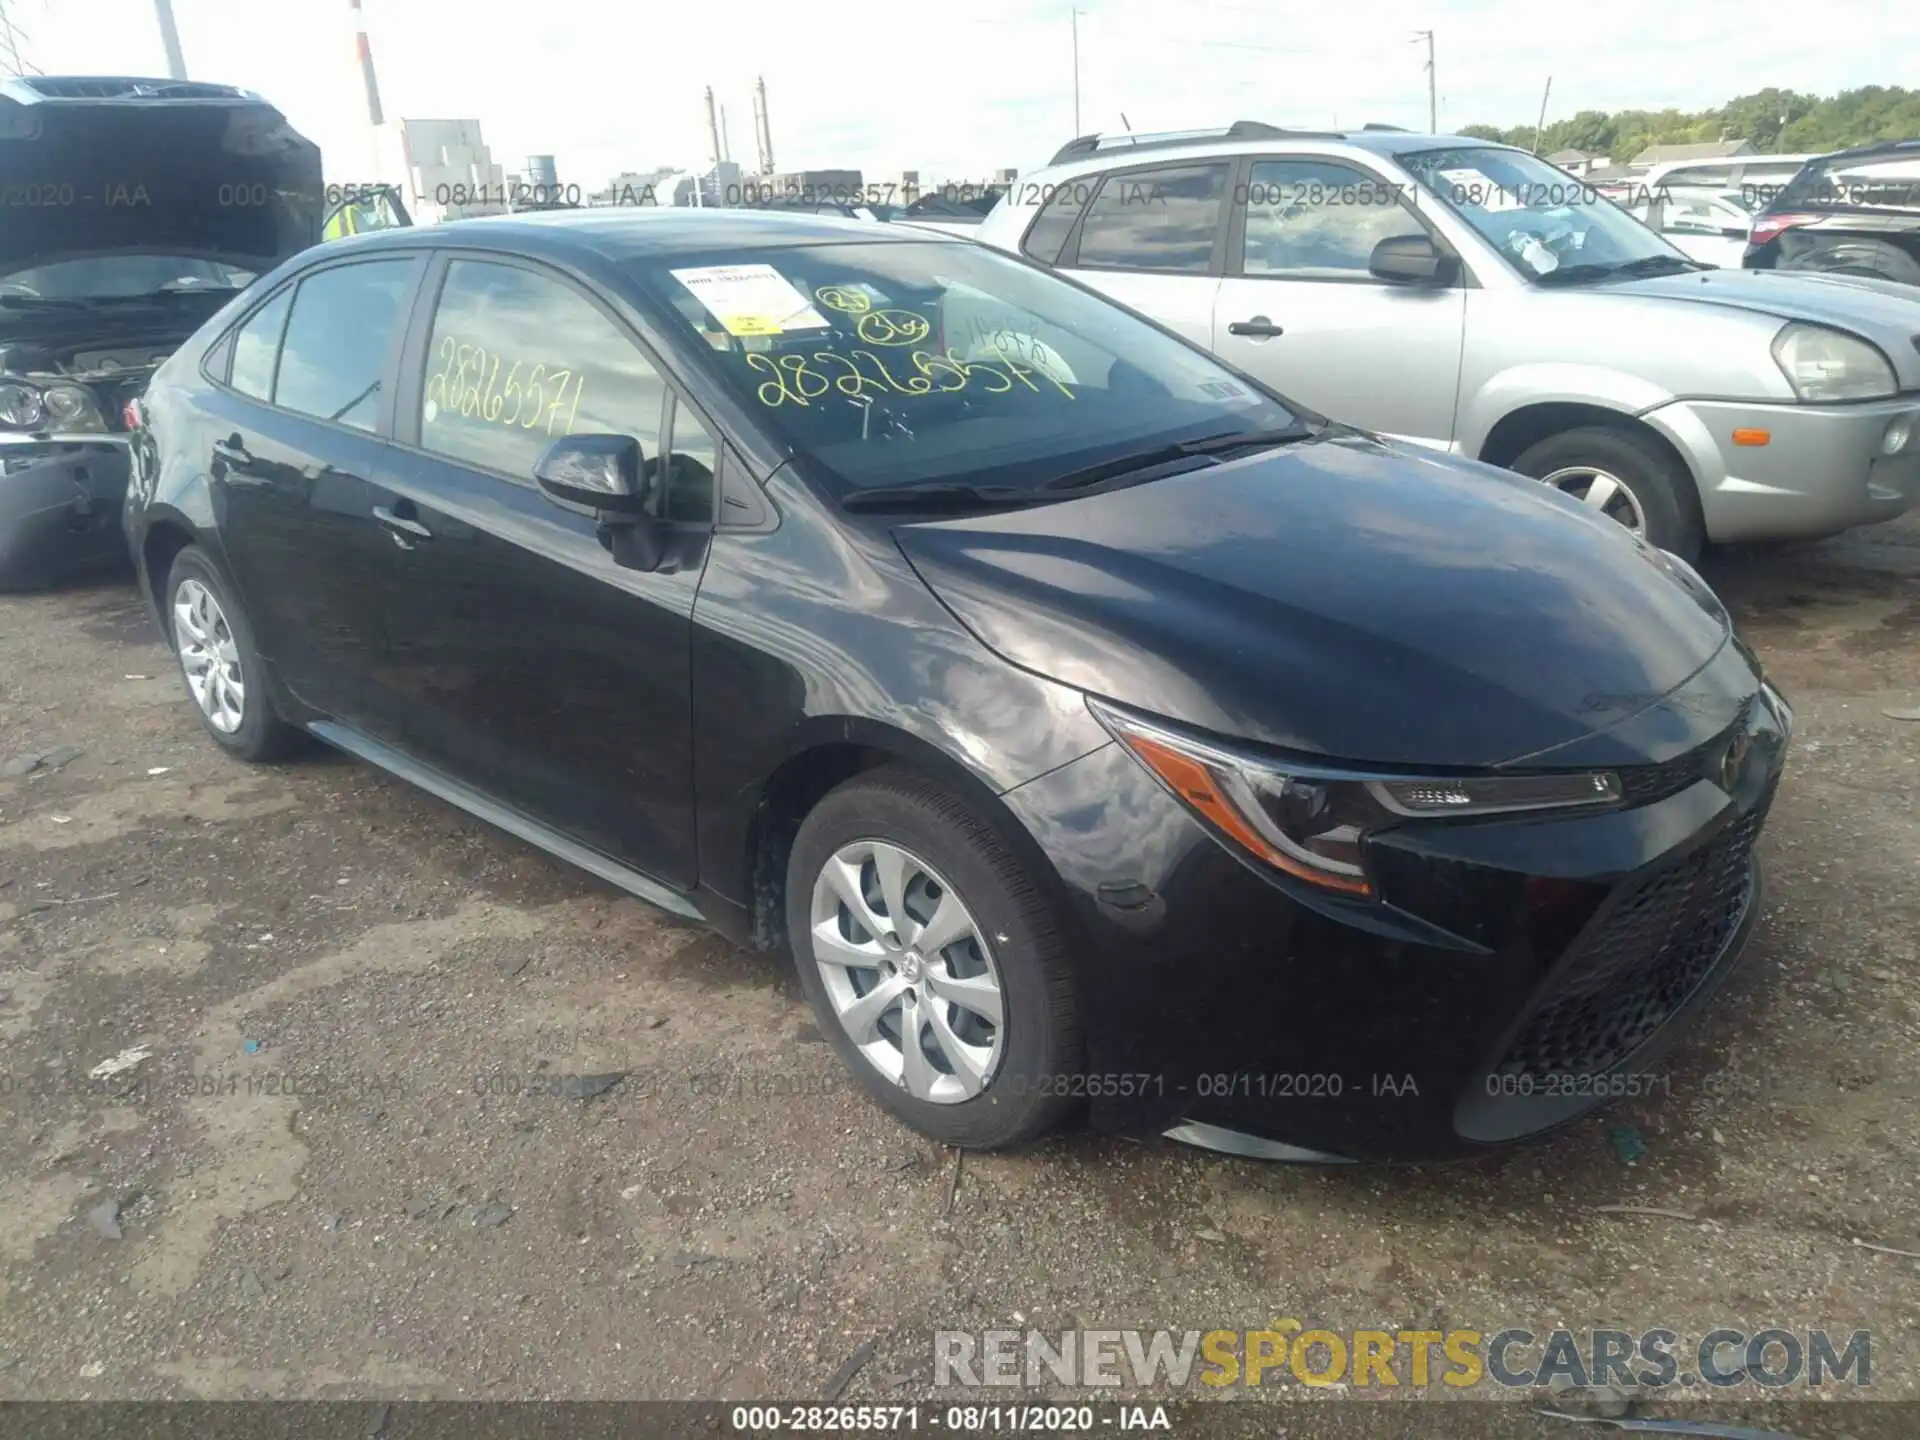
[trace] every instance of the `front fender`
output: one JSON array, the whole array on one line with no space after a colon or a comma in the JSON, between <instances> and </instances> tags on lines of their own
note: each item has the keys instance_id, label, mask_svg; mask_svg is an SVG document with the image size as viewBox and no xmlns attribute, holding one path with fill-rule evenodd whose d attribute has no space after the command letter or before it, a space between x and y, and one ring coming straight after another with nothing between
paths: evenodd
<instances>
[{"instance_id":1,"label":"front fender","mask_svg":"<svg viewBox=\"0 0 1920 1440\"><path fill-rule=\"evenodd\" d=\"M1506 418L1524 409L1545 404L1576 404L1612 411L1625 418L1636 418L1677 398L1665 386L1613 367L1550 361L1518 364L1498 372L1465 400L1456 433L1459 450L1470 456L1479 456L1496 427Z\"/></svg>"}]
</instances>

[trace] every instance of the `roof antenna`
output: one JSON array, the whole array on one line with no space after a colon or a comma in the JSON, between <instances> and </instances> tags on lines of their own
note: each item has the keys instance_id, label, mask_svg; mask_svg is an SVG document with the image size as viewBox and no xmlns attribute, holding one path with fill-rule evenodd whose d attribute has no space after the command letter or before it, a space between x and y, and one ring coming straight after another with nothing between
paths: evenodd
<instances>
[{"instance_id":1,"label":"roof antenna","mask_svg":"<svg viewBox=\"0 0 1920 1440\"><path fill-rule=\"evenodd\" d=\"M1124 129L1130 134L1132 133L1130 124L1124 112L1120 112L1120 116Z\"/></svg>"}]
</instances>

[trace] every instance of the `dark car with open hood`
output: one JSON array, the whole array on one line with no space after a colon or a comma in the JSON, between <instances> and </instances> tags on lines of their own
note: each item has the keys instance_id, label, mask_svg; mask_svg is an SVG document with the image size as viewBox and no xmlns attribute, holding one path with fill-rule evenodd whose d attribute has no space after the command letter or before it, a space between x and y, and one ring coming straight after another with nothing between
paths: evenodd
<instances>
[{"instance_id":1,"label":"dark car with open hood","mask_svg":"<svg viewBox=\"0 0 1920 1440\"><path fill-rule=\"evenodd\" d=\"M1255 1155L1318 1160L1461 1156L1557 1127L1612 1096L1658 1089L1655 1061L1736 963L1759 908L1755 847L1783 766L1792 714L1692 569L1566 496L1504 471L1384 442L1309 414L1151 321L1018 258L911 228L743 211L622 211L493 219L337 241L287 263L163 364L149 389L125 520L144 588L210 738L240 760L277 759L316 735L676 914L791 958L825 1035L875 1101L924 1134L961 1146L1009 1145L1084 1111L1100 1126Z\"/></svg>"},{"instance_id":2,"label":"dark car with open hood","mask_svg":"<svg viewBox=\"0 0 1920 1440\"><path fill-rule=\"evenodd\" d=\"M157 365L256 276L319 238L323 194L319 152L259 96L230 86L119 77L26 76L0 82L0 588L23 588L103 562L125 562L118 521L128 473L126 411Z\"/></svg>"}]
</instances>

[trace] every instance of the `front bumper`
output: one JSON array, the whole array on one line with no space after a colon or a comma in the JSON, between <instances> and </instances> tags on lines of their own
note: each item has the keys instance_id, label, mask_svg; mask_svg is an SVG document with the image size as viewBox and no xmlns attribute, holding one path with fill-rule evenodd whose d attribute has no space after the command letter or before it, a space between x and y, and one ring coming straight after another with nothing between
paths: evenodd
<instances>
[{"instance_id":1,"label":"front bumper","mask_svg":"<svg viewBox=\"0 0 1920 1440\"><path fill-rule=\"evenodd\" d=\"M124 441L92 439L85 441L54 441L0 445L0 588L18 588L46 584L65 575L126 563L128 556L120 518L129 478L129 454Z\"/></svg>"},{"instance_id":2,"label":"front bumper","mask_svg":"<svg viewBox=\"0 0 1920 1440\"><path fill-rule=\"evenodd\" d=\"M1077 1081L1097 1126L1140 1136L1164 1134L1236 1153L1306 1160L1414 1160L1464 1157L1549 1131L1620 1096L1670 1092L1672 1080L1648 1069L1735 966L1759 908L1753 849L1785 758L1788 716L1758 696L1758 679L1737 720L1640 775L1647 801L1598 816L1413 824L1377 837L1370 853L1383 904L1332 897L1236 859L1115 744L1040 778L1004 797L1059 873L1080 933L1078 985L1089 1075ZM1726 785L1714 778L1738 735L1746 755Z\"/></svg>"},{"instance_id":3,"label":"front bumper","mask_svg":"<svg viewBox=\"0 0 1920 1440\"><path fill-rule=\"evenodd\" d=\"M1898 516L1920 499L1920 395L1908 394L1881 401L1826 405L1693 400L1672 402L1642 416L1679 448L1696 477L1708 538L1720 542L1818 538ZM1897 453L1888 456L1883 447L1891 425L1906 420L1911 436ZM1734 431L1766 431L1766 444L1735 444Z\"/></svg>"}]
</instances>

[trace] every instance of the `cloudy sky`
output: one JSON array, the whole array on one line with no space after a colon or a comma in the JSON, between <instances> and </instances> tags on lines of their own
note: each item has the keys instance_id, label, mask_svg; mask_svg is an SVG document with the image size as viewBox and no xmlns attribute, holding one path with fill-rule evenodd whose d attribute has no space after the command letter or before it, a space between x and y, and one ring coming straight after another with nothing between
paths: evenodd
<instances>
[{"instance_id":1,"label":"cloudy sky","mask_svg":"<svg viewBox=\"0 0 1920 1440\"><path fill-rule=\"evenodd\" d=\"M710 83L727 112L733 158L753 168L751 84L766 76L779 168L856 166L873 179L909 166L939 178L977 177L998 166L1035 167L1075 131L1071 4L1015 0L904 4L896 0L438 0L362 0L388 117L479 117L496 159L514 171L528 153L556 153L563 180L596 185L618 170L704 162L703 90ZM1315 127L1376 121L1425 128L1428 98L1418 29L1436 32L1440 126L1531 123L1551 74L1550 119L1583 108L1703 108L1771 84L1824 94L1859 84L1913 82L1898 61L1920 54L1920 6L1900 0L1824 0L1815 30L1764 17L1746 0L1611 0L1600 6L1537 0L1269 0L1079 0L1080 128L1186 129L1244 117ZM266 94L324 151L329 180L365 179L370 155L348 0L172 0L191 78L242 84ZM152 0L8 0L29 58L47 73L165 73Z\"/></svg>"}]
</instances>

